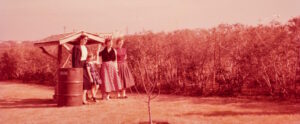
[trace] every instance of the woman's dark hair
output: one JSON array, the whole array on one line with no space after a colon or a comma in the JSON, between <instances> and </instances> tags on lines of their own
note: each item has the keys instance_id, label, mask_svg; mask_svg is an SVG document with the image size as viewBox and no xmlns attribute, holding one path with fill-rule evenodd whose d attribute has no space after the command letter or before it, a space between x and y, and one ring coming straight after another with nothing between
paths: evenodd
<instances>
[{"instance_id":1,"label":"woman's dark hair","mask_svg":"<svg viewBox=\"0 0 300 124\"><path fill-rule=\"evenodd\" d=\"M79 40L83 39L87 37L86 35L81 35L79 38Z\"/></svg>"},{"instance_id":2,"label":"woman's dark hair","mask_svg":"<svg viewBox=\"0 0 300 124\"><path fill-rule=\"evenodd\" d=\"M117 38L116 40L116 44L118 44L124 39L122 38Z\"/></svg>"},{"instance_id":3,"label":"woman's dark hair","mask_svg":"<svg viewBox=\"0 0 300 124\"><path fill-rule=\"evenodd\" d=\"M106 43L111 42L111 38L106 38L105 40L105 44L108 44Z\"/></svg>"},{"instance_id":4,"label":"woman's dark hair","mask_svg":"<svg viewBox=\"0 0 300 124\"><path fill-rule=\"evenodd\" d=\"M88 36L82 35L80 36L75 40L75 44L80 45L81 40L87 37Z\"/></svg>"}]
</instances>

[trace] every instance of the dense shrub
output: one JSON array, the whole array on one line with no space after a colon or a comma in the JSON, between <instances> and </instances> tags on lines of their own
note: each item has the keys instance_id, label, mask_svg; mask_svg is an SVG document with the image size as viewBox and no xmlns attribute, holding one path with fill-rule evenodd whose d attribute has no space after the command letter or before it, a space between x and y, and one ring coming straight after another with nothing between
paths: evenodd
<instances>
[{"instance_id":1,"label":"dense shrub","mask_svg":"<svg viewBox=\"0 0 300 124\"><path fill-rule=\"evenodd\" d=\"M27 44L29 43L22 43L20 44L16 44L9 48L6 52L2 53L0 61L1 61L0 67L1 71L0 70L2 80L8 80L15 79L22 80L25 82L32 82L30 81L36 82L45 83L53 85L55 82L55 74L54 72L56 71L55 64L56 64L54 60L43 54L40 49L33 46L33 43Z\"/></svg>"},{"instance_id":2,"label":"dense shrub","mask_svg":"<svg viewBox=\"0 0 300 124\"><path fill-rule=\"evenodd\" d=\"M298 55L299 51L297 47L299 43L299 22L300 18L291 19L288 24L281 24L275 21L267 25L249 26L238 24L230 25L222 24L214 28L206 30L202 29L190 30L180 30L167 33L160 33L144 32L140 34L131 35L126 37L127 42L125 44L128 49L129 61L138 83L144 75L139 71L141 68L148 71L153 76L153 80L158 81L163 92L169 93L173 93L201 95L213 95L228 96L237 95L250 90L266 95L287 96L295 95L296 85L298 85L295 80L296 76L296 69L298 61ZM140 82L136 85L142 85Z\"/></svg>"}]
</instances>

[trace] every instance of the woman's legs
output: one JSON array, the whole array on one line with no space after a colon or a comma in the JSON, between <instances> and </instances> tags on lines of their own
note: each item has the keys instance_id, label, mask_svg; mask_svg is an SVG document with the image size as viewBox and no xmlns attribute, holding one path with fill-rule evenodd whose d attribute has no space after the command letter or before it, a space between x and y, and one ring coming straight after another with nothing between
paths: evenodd
<instances>
[{"instance_id":1,"label":"woman's legs","mask_svg":"<svg viewBox=\"0 0 300 124\"><path fill-rule=\"evenodd\" d=\"M95 87L95 98L96 96L100 86L99 85L98 83Z\"/></svg>"},{"instance_id":2,"label":"woman's legs","mask_svg":"<svg viewBox=\"0 0 300 124\"><path fill-rule=\"evenodd\" d=\"M118 98L127 98L126 93L126 89L123 89L119 91L118 94ZM122 95L121 96L121 94L122 94Z\"/></svg>"},{"instance_id":3,"label":"woman's legs","mask_svg":"<svg viewBox=\"0 0 300 124\"><path fill-rule=\"evenodd\" d=\"M92 86L91 92L93 101L95 102L99 102L96 100L97 89L98 91L99 85L95 84Z\"/></svg>"},{"instance_id":4,"label":"woman's legs","mask_svg":"<svg viewBox=\"0 0 300 124\"><path fill-rule=\"evenodd\" d=\"M126 97L126 89L122 89L122 97Z\"/></svg>"},{"instance_id":5,"label":"woman's legs","mask_svg":"<svg viewBox=\"0 0 300 124\"><path fill-rule=\"evenodd\" d=\"M117 91L117 98L127 98L126 93L126 89L121 89L123 90Z\"/></svg>"},{"instance_id":6,"label":"woman's legs","mask_svg":"<svg viewBox=\"0 0 300 124\"><path fill-rule=\"evenodd\" d=\"M107 100L111 99L110 98L110 94L111 93L107 92L105 98Z\"/></svg>"},{"instance_id":7,"label":"woman's legs","mask_svg":"<svg viewBox=\"0 0 300 124\"><path fill-rule=\"evenodd\" d=\"M100 85L94 84L92 88L92 97L95 98L96 98L97 93L99 86Z\"/></svg>"},{"instance_id":8,"label":"woman's legs","mask_svg":"<svg viewBox=\"0 0 300 124\"><path fill-rule=\"evenodd\" d=\"M120 92L121 91L117 91L117 97L120 98L121 97Z\"/></svg>"},{"instance_id":9,"label":"woman's legs","mask_svg":"<svg viewBox=\"0 0 300 124\"><path fill-rule=\"evenodd\" d=\"M87 90L83 90L83 94L82 98L83 104L86 104L87 102L86 98Z\"/></svg>"},{"instance_id":10,"label":"woman's legs","mask_svg":"<svg viewBox=\"0 0 300 124\"><path fill-rule=\"evenodd\" d=\"M101 95L102 93L102 99L105 100L109 100L110 98L110 92L105 92L107 91L102 90Z\"/></svg>"}]
</instances>

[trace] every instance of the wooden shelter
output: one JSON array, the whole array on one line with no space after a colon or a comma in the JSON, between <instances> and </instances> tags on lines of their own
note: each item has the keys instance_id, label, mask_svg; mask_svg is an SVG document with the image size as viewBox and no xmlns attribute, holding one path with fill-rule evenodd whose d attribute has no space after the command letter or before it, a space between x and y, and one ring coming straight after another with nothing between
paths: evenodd
<instances>
[{"instance_id":1,"label":"wooden shelter","mask_svg":"<svg viewBox=\"0 0 300 124\"><path fill-rule=\"evenodd\" d=\"M83 31L79 31L81 32L64 33L64 34L53 35L45 38L35 43L34 46L41 48L43 52L44 53L57 60L57 68L63 68L65 64L61 64L62 58L62 50L64 47L67 51L71 51L67 44L72 44L70 45L78 44L79 42L79 38L83 35L88 37L87 45L94 44L100 44L104 43L105 39L105 37L100 36L97 34L87 32ZM56 46L58 47L57 51L57 55L53 55L48 52L45 48L51 46ZM57 83L56 86L54 95L54 99L56 99L57 91ZM65 63L67 63L71 57L71 55L69 54Z\"/></svg>"},{"instance_id":2,"label":"wooden shelter","mask_svg":"<svg viewBox=\"0 0 300 124\"><path fill-rule=\"evenodd\" d=\"M70 49L67 44L71 44L72 45L80 43L78 38L83 35L87 36L88 38L87 46L88 45L93 44L97 44L104 43L105 37L100 36L97 34L81 31L79 32L65 33L63 34L53 35L45 38L35 43L34 46L41 48L43 52L53 58L57 59L57 62L59 66L61 62L62 52L62 48L64 48L70 51ZM48 46L57 46L58 48L57 55L52 55L44 48Z\"/></svg>"},{"instance_id":3,"label":"wooden shelter","mask_svg":"<svg viewBox=\"0 0 300 124\"><path fill-rule=\"evenodd\" d=\"M88 37L89 38L87 44L94 44L103 43L104 41L104 37L97 34L95 34L87 32L82 31L80 32L74 32L61 34L55 35L50 36L45 38L34 44L35 46L40 47L56 45L62 45L66 43L70 44L74 44L78 43L78 41L77 39L82 35L84 35Z\"/></svg>"}]
</instances>

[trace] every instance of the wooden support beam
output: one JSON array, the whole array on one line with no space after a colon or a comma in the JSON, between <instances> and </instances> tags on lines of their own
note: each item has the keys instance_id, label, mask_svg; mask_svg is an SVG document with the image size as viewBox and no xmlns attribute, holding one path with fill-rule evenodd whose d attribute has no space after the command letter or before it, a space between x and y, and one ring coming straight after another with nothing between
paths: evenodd
<instances>
[{"instance_id":1,"label":"wooden support beam","mask_svg":"<svg viewBox=\"0 0 300 124\"><path fill-rule=\"evenodd\" d=\"M84 35L88 37L88 38L96 43L98 42L100 43L104 43L104 41L105 39L90 33L85 32L81 31L83 32L79 32L75 34L69 36L59 40L60 45L61 44L64 44L70 41L74 41L75 40L82 35Z\"/></svg>"},{"instance_id":2,"label":"wooden support beam","mask_svg":"<svg viewBox=\"0 0 300 124\"><path fill-rule=\"evenodd\" d=\"M96 36L90 33L84 32L83 34L87 36L89 37L87 38L89 38L96 41L101 41L103 44L105 39L98 36Z\"/></svg>"},{"instance_id":3,"label":"wooden support beam","mask_svg":"<svg viewBox=\"0 0 300 124\"><path fill-rule=\"evenodd\" d=\"M72 53L71 49L66 45L68 44L62 44L63 48L64 47L71 55Z\"/></svg>"},{"instance_id":4,"label":"wooden support beam","mask_svg":"<svg viewBox=\"0 0 300 124\"><path fill-rule=\"evenodd\" d=\"M55 45L59 45L59 42L57 41L50 41L48 42L34 43L34 46L38 47L51 46Z\"/></svg>"},{"instance_id":5,"label":"wooden support beam","mask_svg":"<svg viewBox=\"0 0 300 124\"><path fill-rule=\"evenodd\" d=\"M58 53L57 58L57 65L59 69L60 67L60 66L62 59L62 45L60 45L58 46L58 50L57 55Z\"/></svg>"},{"instance_id":6,"label":"wooden support beam","mask_svg":"<svg viewBox=\"0 0 300 124\"><path fill-rule=\"evenodd\" d=\"M62 66L62 68L64 68L70 59L71 58L71 54L69 54L66 60Z\"/></svg>"},{"instance_id":7,"label":"wooden support beam","mask_svg":"<svg viewBox=\"0 0 300 124\"><path fill-rule=\"evenodd\" d=\"M58 86L59 80L58 75L59 77L59 72L62 56L62 45L58 45L57 58L57 69L56 73L57 79L56 83L53 97L55 101L58 101L59 97L58 99L59 96L58 93L59 95L58 90Z\"/></svg>"},{"instance_id":8,"label":"wooden support beam","mask_svg":"<svg viewBox=\"0 0 300 124\"><path fill-rule=\"evenodd\" d=\"M47 51L46 50L44 47L39 47L42 51L44 53L54 59L58 59L58 58L51 54Z\"/></svg>"},{"instance_id":9,"label":"wooden support beam","mask_svg":"<svg viewBox=\"0 0 300 124\"><path fill-rule=\"evenodd\" d=\"M71 41L75 40L82 35L80 34L82 33L78 33L76 34L75 34L69 37L59 40L60 44L64 44Z\"/></svg>"}]
</instances>

